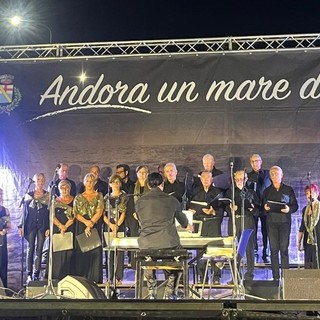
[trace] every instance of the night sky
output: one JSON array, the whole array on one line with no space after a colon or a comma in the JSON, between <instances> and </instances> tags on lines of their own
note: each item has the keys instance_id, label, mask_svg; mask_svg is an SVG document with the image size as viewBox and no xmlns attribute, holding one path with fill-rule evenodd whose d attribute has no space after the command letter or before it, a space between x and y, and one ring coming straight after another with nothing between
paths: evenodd
<instances>
[{"instance_id":1,"label":"night sky","mask_svg":"<svg viewBox=\"0 0 320 320\"><path fill-rule=\"evenodd\" d=\"M264 1L258 0L254 1L200 0L196 1L186 0L164 0L160 1L150 0L38 0L29 1L15 0L8 1L2 0L1 21L3 26L0 30L0 40L2 45L17 44L49 43L49 27L52 32L52 42L61 43L118 41L127 40L169 39L225 37L232 36L316 33L320 32L319 14L320 4L317 0L307 1ZM32 22L28 30L22 29L17 32L3 20L15 13L19 14Z\"/></svg>"}]
</instances>

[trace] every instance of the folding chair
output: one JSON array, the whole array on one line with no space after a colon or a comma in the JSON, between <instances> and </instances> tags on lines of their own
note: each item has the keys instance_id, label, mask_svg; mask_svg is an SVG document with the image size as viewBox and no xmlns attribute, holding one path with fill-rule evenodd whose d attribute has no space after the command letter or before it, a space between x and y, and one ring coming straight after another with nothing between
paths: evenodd
<instances>
[{"instance_id":1,"label":"folding chair","mask_svg":"<svg viewBox=\"0 0 320 320\"><path fill-rule=\"evenodd\" d=\"M227 248L220 248L216 246L211 247L208 244L207 251L203 256L204 259L207 259L203 284L202 283L201 297L202 299L205 285L206 278L208 273L208 268L210 263L219 262L228 262L230 266L231 273L233 281L233 286L232 284L233 289L236 293L241 292L243 294L243 279L240 275L238 268L236 268L238 282L234 280L236 279L232 265L232 261L234 261L233 247ZM245 264L243 264L246 253L246 249L250 238L253 232L253 229L245 229L242 233L239 241L237 247L237 258L240 268ZM211 278L208 295L208 299L210 298L212 287L212 282L213 276ZM235 290L236 287L240 290Z\"/></svg>"}]
</instances>

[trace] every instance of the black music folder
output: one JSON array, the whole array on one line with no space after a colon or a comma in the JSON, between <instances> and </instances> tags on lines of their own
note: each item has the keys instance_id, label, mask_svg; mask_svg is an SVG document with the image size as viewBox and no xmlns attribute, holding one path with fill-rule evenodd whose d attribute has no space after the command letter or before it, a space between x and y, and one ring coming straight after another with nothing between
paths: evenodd
<instances>
[{"instance_id":1,"label":"black music folder","mask_svg":"<svg viewBox=\"0 0 320 320\"><path fill-rule=\"evenodd\" d=\"M275 212L281 213L281 209L284 209L286 205L286 203L282 202L280 202L268 200L267 203L267 204L270 208L270 211Z\"/></svg>"},{"instance_id":2,"label":"black music folder","mask_svg":"<svg viewBox=\"0 0 320 320\"><path fill-rule=\"evenodd\" d=\"M82 233L76 236L77 241L82 252L84 253L92 250L102 245L100 237L98 233L97 229L93 228L91 231L91 234L88 238L85 233Z\"/></svg>"}]
</instances>

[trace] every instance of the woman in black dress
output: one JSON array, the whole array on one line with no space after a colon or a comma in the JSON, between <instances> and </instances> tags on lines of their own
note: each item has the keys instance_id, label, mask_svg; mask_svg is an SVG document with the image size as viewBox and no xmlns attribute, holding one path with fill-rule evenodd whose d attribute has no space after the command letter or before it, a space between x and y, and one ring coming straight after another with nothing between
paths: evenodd
<instances>
[{"instance_id":1,"label":"woman in black dress","mask_svg":"<svg viewBox=\"0 0 320 320\"><path fill-rule=\"evenodd\" d=\"M24 203L24 214L22 218L22 221L18 227L19 235L24 236L28 243L27 254L27 270L28 276L27 283L31 280L39 280L44 242L46 237L49 236L49 211L48 209L49 193L44 189L45 177L43 173L34 174L33 180L35 183L35 190L28 193L25 198Z\"/></svg>"},{"instance_id":2,"label":"woman in black dress","mask_svg":"<svg viewBox=\"0 0 320 320\"><path fill-rule=\"evenodd\" d=\"M127 206L128 197L127 197L120 187L122 186L121 177L115 174L110 177L110 186L112 190L111 194L107 197L106 208L106 213L104 217L104 223L108 226L112 236L116 236L120 232L124 234L125 228L124 223ZM124 273L124 251L117 251L116 264L115 266L114 252L111 252L110 261L110 281L114 280L114 272L118 286L122 284ZM106 255L107 266L108 268L108 255Z\"/></svg>"},{"instance_id":3,"label":"woman in black dress","mask_svg":"<svg viewBox=\"0 0 320 320\"><path fill-rule=\"evenodd\" d=\"M84 178L83 182L86 190L82 193L77 195L74 200L74 215L76 219L75 236L84 233L88 237L90 236L93 229L97 229L99 235L101 239L102 214L104 209L104 201L102 193L95 191L94 186L95 177L89 172ZM80 248L77 241L75 241L75 274L84 277L97 283L102 283L102 245L92 250L83 253Z\"/></svg>"},{"instance_id":4,"label":"woman in black dress","mask_svg":"<svg viewBox=\"0 0 320 320\"><path fill-rule=\"evenodd\" d=\"M70 195L71 185L69 181L65 180L61 180L58 186L60 194L60 196L56 198L55 207L55 215L53 219L53 234L60 234L64 235L66 232L73 232L73 224L74 220L73 209L73 196ZM52 278L60 280L64 278L65 276L73 274L72 262L72 258L73 250L66 250L53 252L52 269Z\"/></svg>"}]
</instances>

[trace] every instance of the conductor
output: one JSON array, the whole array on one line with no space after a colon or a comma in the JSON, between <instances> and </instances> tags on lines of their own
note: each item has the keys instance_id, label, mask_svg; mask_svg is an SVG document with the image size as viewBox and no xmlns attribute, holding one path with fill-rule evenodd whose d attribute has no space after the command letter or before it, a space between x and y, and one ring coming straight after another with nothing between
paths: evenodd
<instances>
[{"instance_id":1,"label":"conductor","mask_svg":"<svg viewBox=\"0 0 320 320\"><path fill-rule=\"evenodd\" d=\"M162 191L164 185L162 175L156 172L154 172L148 175L147 182L151 190L137 201L136 206L137 214L141 224L141 231L138 240L139 249L143 250L148 249L180 249L182 248L175 224L175 217L182 226L192 233L192 225L189 224L186 216L181 210L181 206L178 200ZM173 271L166 271L168 280L165 289L165 298L170 299L175 299L177 288L181 274L179 271L171 270ZM156 280L152 271L146 270L145 275L150 296L155 299L156 295Z\"/></svg>"}]
</instances>

